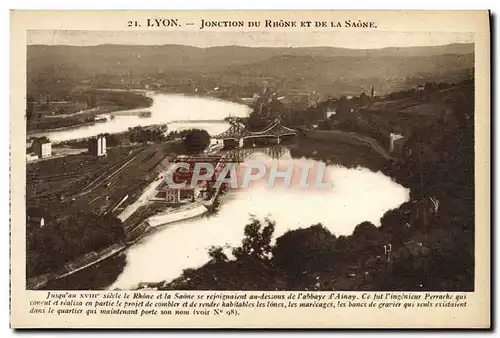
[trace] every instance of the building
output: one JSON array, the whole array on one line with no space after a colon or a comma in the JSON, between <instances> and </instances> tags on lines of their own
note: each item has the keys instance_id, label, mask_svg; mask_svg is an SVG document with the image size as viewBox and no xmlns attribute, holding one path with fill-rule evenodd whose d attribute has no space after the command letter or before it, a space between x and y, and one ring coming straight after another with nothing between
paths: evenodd
<instances>
[{"instance_id":1,"label":"building","mask_svg":"<svg viewBox=\"0 0 500 338\"><path fill-rule=\"evenodd\" d=\"M199 189L189 188L190 187L180 189L167 187L159 190L158 194L156 196L155 200L165 202L169 204L176 204L183 203L181 204L192 202L198 193L199 195Z\"/></svg>"},{"instance_id":2,"label":"building","mask_svg":"<svg viewBox=\"0 0 500 338\"><path fill-rule=\"evenodd\" d=\"M168 203L179 203L180 201L180 189L175 189L169 188L165 190L165 201Z\"/></svg>"},{"instance_id":3,"label":"building","mask_svg":"<svg viewBox=\"0 0 500 338\"><path fill-rule=\"evenodd\" d=\"M39 159L39 156L34 154L26 154L26 160L28 163L31 162L35 161Z\"/></svg>"},{"instance_id":4,"label":"building","mask_svg":"<svg viewBox=\"0 0 500 338\"><path fill-rule=\"evenodd\" d=\"M88 149L91 154L95 156L105 156L106 154L106 137L102 135L100 135L96 137L89 140L89 142Z\"/></svg>"},{"instance_id":5,"label":"building","mask_svg":"<svg viewBox=\"0 0 500 338\"><path fill-rule=\"evenodd\" d=\"M390 138L389 151L392 153L397 152L395 153L401 154L403 151L404 141L404 137L401 135L397 133L390 133Z\"/></svg>"},{"instance_id":6,"label":"building","mask_svg":"<svg viewBox=\"0 0 500 338\"><path fill-rule=\"evenodd\" d=\"M327 108L325 112L325 119L329 119L333 116L337 114L336 109L332 108Z\"/></svg>"},{"instance_id":7,"label":"building","mask_svg":"<svg viewBox=\"0 0 500 338\"><path fill-rule=\"evenodd\" d=\"M41 137L43 138L37 138L33 140L33 152L40 158L46 158L51 156L51 142L45 137Z\"/></svg>"},{"instance_id":8,"label":"building","mask_svg":"<svg viewBox=\"0 0 500 338\"><path fill-rule=\"evenodd\" d=\"M33 229L40 228L44 228L45 224L45 221L43 217L41 216L27 216L27 227Z\"/></svg>"}]
</instances>

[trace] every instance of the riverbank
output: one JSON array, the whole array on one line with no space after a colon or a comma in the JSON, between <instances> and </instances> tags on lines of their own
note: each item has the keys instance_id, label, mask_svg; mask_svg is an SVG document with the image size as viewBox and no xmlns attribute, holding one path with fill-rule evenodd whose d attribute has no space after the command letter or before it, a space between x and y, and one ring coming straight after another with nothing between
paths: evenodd
<instances>
[{"instance_id":1,"label":"riverbank","mask_svg":"<svg viewBox=\"0 0 500 338\"><path fill-rule=\"evenodd\" d=\"M207 213L217 200L214 198L206 203L198 202L190 203L159 214L155 214L126 229L125 234L125 242L114 244L102 250L88 253L64 265L64 267L53 272L49 272L27 280L27 288L35 290L44 288L48 284L57 280L60 280L99 264L105 260L115 257L158 229L171 224L199 217ZM156 189L162 182L161 180L154 180L150 185L146 187L139 198L133 203L128 206L118 217L125 221L132 215L137 212L138 208L145 205ZM162 176L161 172L158 176Z\"/></svg>"},{"instance_id":2,"label":"riverbank","mask_svg":"<svg viewBox=\"0 0 500 338\"><path fill-rule=\"evenodd\" d=\"M218 92L208 92L204 93L188 92L181 92L163 91L159 91L159 93L174 95L180 95L188 97L203 98L208 98L212 100L224 102L230 102L234 103L251 107L251 105L250 105L241 98L227 97L221 97Z\"/></svg>"},{"instance_id":3,"label":"riverbank","mask_svg":"<svg viewBox=\"0 0 500 338\"><path fill-rule=\"evenodd\" d=\"M30 137L42 133L46 133L69 130L78 128L91 126L92 124L101 122L100 116L111 113L139 109L150 108L154 102L149 92L123 91L118 91L95 89L88 89L86 92L73 96L72 101L63 103L67 106L69 104L80 105L84 104L88 106L87 110L64 108L58 107L59 102L47 102L34 109L31 113L28 123L27 136ZM59 110L65 110L62 114Z\"/></svg>"},{"instance_id":4,"label":"riverbank","mask_svg":"<svg viewBox=\"0 0 500 338\"><path fill-rule=\"evenodd\" d=\"M191 97L180 94L165 94L154 92L146 92L139 95L149 98L154 103L146 110L151 112L151 117L129 116L118 116L103 123L65 130L53 131L45 131L42 135L47 137L54 143L88 138L107 133L111 135L124 132L132 128L140 127L145 128L155 125L172 125L169 129L176 130L191 128L205 129L209 132L217 134L226 130L228 123L223 120L228 116L241 117L248 116L251 110L248 106L227 101L199 96ZM130 115L131 110L121 110L113 113ZM134 115L138 114L146 109L132 109ZM117 96L122 92L116 92Z\"/></svg>"},{"instance_id":5,"label":"riverbank","mask_svg":"<svg viewBox=\"0 0 500 338\"><path fill-rule=\"evenodd\" d=\"M148 218L132 229L131 233L127 234L127 238L125 243L118 243L96 252L91 252L73 261L66 264L60 269L53 272L49 272L39 276L27 279L27 289L32 290L42 289L48 284L57 280L63 279L77 273L94 266L106 260L114 257L122 253L138 242L158 229L168 225L201 216L210 210L201 204L195 204L184 208L160 215L153 216Z\"/></svg>"},{"instance_id":6,"label":"riverbank","mask_svg":"<svg viewBox=\"0 0 500 338\"><path fill-rule=\"evenodd\" d=\"M38 137L44 136L47 132L69 131L83 127L86 127L94 125L98 123L104 123L108 120L104 118L102 119L95 120L91 122L85 122L69 126L45 129L41 129L29 130L27 133L27 138Z\"/></svg>"}]
</instances>

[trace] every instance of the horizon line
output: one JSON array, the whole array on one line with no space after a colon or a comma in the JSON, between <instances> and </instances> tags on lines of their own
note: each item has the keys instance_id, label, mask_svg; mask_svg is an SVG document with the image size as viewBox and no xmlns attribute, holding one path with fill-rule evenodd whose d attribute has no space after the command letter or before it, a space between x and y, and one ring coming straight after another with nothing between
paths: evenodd
<instances>
[{"instance_id":1,"label":"horizon line","mask_svg":"<svg viewBox=\"0 0 500 338\"><path fill-rule=\"evenodd\" d=\"M356 48L333 46L320 45L314 46L259 46L237 45L234 44L230 45L226 45L208 46L204 47L187 44L133 44L111 43L79 45L75 44L29 44L28 42L27 46L41 46L48 47L46 46L57 47L90 47L113 46L142 47L154 47L177 46L190 47L200 49L220 48L229 47L251 48L255 49L259 48L278 49L280 48L285 49L297 49L320 48L351 50L373 50L396 49L421 48L444 47L454 45L474 45L474 42L453 42L453 43L434 45L397 46L389 46L378 48Z\"/></svg>"}]
</instances>

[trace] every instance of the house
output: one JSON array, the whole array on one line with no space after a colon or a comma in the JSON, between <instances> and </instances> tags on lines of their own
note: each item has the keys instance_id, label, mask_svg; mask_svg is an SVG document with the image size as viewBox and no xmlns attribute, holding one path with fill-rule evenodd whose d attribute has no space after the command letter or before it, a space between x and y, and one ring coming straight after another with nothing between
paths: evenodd
<instances>
[{"instance_id":1,"label":"house","mask_svg":"<svg viewBox=\"0 0 500 338\"><path fill-rule=\"evenodd\" d=\"M177 189L169 188L164 191L165 193L165 201L168 203L179 203L180 201L180 189Z\"/></svg>"},{"instance_id":2,"label":"house","mask_svg":"<svg viewBox=\"0 0 500 338\"><path fill-rule=\"evenodd\" d=\"M88 147L89 153L95 156L106 156L106 137L102 135L100 135L96 137L89 140Z\"/></svg>"},{"instance_id":3,"label":"house","mask_svg":"<svg viewBox=\"0 0 500 338\"><path fill-rule=\"evenodd\" d=\"M40 228L44 228L45 226L45 221L44 217L40 216L27 216L27 228L35 229Z\"/></svg>"},{"instance_id":4,"label":"house","mask_svg":"<svg viewBox=\"0 0 500 338\"><path fill-rule=\"evenodd\" d=\"M51 156L51 151L52 151L51 147L51 143L48 138L44 137L40 137L42 138L35 138L33 141L33 152L40 158L46 158Z\"/></svg>"},{"instance_id":5,"label":"house","mask_svg":"<svg viewBox=\"0 0 500 338\"><path fill-rule=\"evenodd\" d=\"M172 204L187 203L192 202L199 192L200 189L185 187L187 188L173 188L167 187L162 189L155 195L155 200L160 201L166 202L168 204Z\"/></svg>"},{"instance_id":6,"label":"house","mask_svg":"<svg viewBox=\"0 0 500 338\"><path fill-rule=\"evenodd\" d=\"M34 154L26 154L26 160L27 162L31 162L35 161L39 159L39 156Z\"/></svg>"},{"instance_id":7,"label":"house","mask_svg":"<svg viewBox=\"0 0 500 338\"><path fill-rule=\"evenodd\" d=\"M389 151L392 153L396 153L401 154L403 150L404 142L404 138L401 134L395 133L390 133L390 138Z\"/></svg>"},{"instance_id":8,"label":"house","mask_svg":"<svg viewBox=\"0 0 500 338\"><path fill-rule=\"evenodd\" d=\"M336 115L336 109L331 108L327 108L325 112L325 119L330 119L330 117Z\"/></svg>"}]
</instances>

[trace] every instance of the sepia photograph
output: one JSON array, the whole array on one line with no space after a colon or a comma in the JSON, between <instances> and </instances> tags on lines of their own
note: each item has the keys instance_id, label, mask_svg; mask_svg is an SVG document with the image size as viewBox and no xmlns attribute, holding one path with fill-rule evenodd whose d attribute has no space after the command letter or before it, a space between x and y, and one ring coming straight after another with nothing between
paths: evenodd
<instances>
[{"instance_id":1,"label":"sepia photograph","mask_svg":"<svg viewBox=\"0 0 500 338\"><path fill-rule=\"evenodd\" d=\"M475 291L475 173L474 169L475 73L475 37L473 32L408 31L284 32L138 31L28 30L26 52L26 290L103 290L372 291ZM206 21L203 26L225 25L229 27L239 23Z\"/></svg>"},{"instance_id":2,"label":"sepia photograph","mask_svg":"<svg viewBox=\"0 0 500 338\"><path fill-rule=\"evenodd\" d=\"M487 328L491 326L490 251L490 13L483 11L11 11L10 68L10 266L11 328Z\"/></svg>"}]
</instances>

